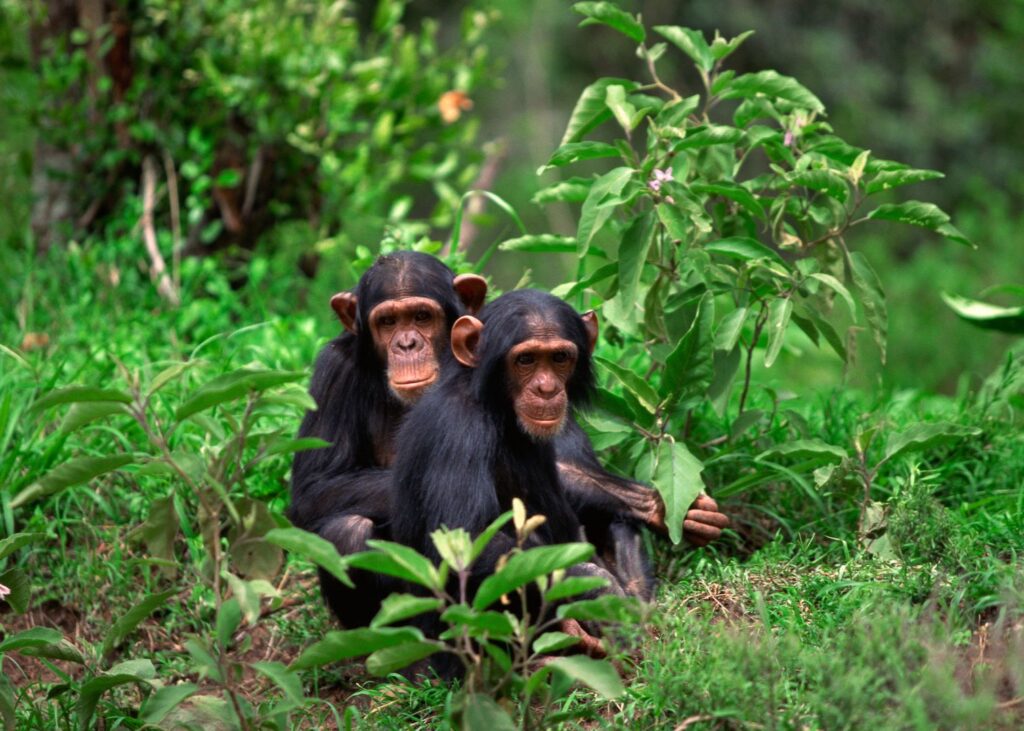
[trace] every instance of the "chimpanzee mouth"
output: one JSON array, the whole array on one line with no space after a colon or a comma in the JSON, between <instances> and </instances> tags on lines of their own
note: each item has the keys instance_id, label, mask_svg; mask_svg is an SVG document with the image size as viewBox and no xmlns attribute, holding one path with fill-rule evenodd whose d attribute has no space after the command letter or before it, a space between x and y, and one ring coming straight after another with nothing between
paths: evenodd
<instances>
[{"instance_id":1,"label":"chimpanzee mouth","mask_svg":"<svg viewBox=\"0 0 1024 731\"><path fill-rule=\"evenodd\" d=\"M392 387L406 389L415 388L425 386L430 384L437 378L437 373L435 372L424 378L403 381L393 380L391 381Z\"/></svg>"}]
</instances>

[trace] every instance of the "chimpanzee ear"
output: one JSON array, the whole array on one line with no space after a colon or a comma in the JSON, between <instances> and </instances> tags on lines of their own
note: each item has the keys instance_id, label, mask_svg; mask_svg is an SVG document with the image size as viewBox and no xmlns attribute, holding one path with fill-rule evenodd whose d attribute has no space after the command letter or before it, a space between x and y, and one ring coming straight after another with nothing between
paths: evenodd
<instances>
[{"instance_id":1,"label":"chimpanzee ear","mask_svg":"<svg viewBox=\"0 0 1024 731\"><path fill-rule=\"evenodd\" d=\"M357 312L357 298L355 294L351 292L341 292L334 295L331 299L330 303L332 308L335 312L345 329L353 334L357 334L358 327L356 314Z\"/></svg>"},{"instance_id":2,"label":"chimpanzee ear","mask_svg":"<svg viewBox=\"0 0 1024 731\"><path fill-rule=\"evenodd\" d=\"M589 344L589 349L592 354L594 352L598 336L598 320L595 310L590 310L581 316L587 333Z\"/></svg>"},{"instance_id":3,"label":"chimpanzee ear","mask_svg":"<svg viewBox=\"0 0 1024 731\"><path fill-rule=\"evenodd\" d=\"M453 286L469 314L476 314L483 305L488 289L486 280L481 276L474 274L462 274L455 277L453 281Z\"/></svg>"},{"instance_id":4,"label":"chimpanzee ear","mask_svg":"<svg viewBox=\"0 0 1024 731\"><path fill-rule=\"evenodd\" d=\"M451 346L454 357L462 364L469 367L475 367L479 364L478 349L481 334L484 328L483 322L469 315L460 317L454 324L451 333Z\"/></svg>"}]
</instances>

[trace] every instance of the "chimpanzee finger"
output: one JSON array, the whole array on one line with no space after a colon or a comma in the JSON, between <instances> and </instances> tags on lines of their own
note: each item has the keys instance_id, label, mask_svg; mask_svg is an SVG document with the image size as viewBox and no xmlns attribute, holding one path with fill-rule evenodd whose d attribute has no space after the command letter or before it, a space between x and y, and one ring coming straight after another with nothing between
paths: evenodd
<instances>
[{"instance_id":1,"label":"chimpanzee finger","mask_svg":"<svg viewBox=\"0 0 1024 731\"><path fill-rule=\"evenodd\" d=\"M709 541L717 539L721 534L721 528L701 522L689 520L684 520L683 529L685 535L692 543L695 539Z\"/></svg>"},{"instance_id":2,"label":"chimpanzee finger","mask_svg":"<svg viewBox=\"0 0 1024 731\"><path fill-rule=\"evenodd\" d=\"M696 510L690 509L686 515L686 520L698 522L721 528L725 528L729 526L730 522L728 516L723 513L717 512L711 512L703 510Z\"/></svg>"},{"instance_id":3,"label":"chimpanzee finger","mask_svg":"<svg viewBox=\"0 0 1024 731\"><path fill-rule=\"evenodd\" d=\"M695 509L716 512L718 511L718 506L716 501L706 494L701 494L696 499L690 509Z\"/></svg>"}]
</instances>

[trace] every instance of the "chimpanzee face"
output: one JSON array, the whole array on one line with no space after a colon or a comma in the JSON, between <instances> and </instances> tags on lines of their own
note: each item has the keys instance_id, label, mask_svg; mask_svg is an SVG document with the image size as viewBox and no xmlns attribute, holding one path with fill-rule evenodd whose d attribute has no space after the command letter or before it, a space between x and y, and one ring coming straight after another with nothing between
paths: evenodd
<instances>
[{"instance_id":1,"label":"chimpanzee face","mask_svg":"<svg viewBox=\"0 0 1024 731\"><path fill-rule=\"evenodd\" d=\"M506 372L508 376L510 393L519 426L526 434L539 439L551 439L561 431L569 411L569 401L566 386L575 368L578 355L577 346L572 342L560 336L557 331L541 326L534 329L531 338L512 347L506 355Z\"/></svg>"},{"instance_id":2,"label":"chimpanzee face","mask_svg":"<svg viewBox=\"0 0 1024 731\"><path fill-rule=\"evenodd\" d=\"M400 401L409 404L414 403L437 379L440 371L438 358L441 348L445 346L446 324L443 310L437 302L427 297L412 296L382 301L369 312L370 329L375 347L386 369L389 388Z\"/></svg>"}]
</instances>

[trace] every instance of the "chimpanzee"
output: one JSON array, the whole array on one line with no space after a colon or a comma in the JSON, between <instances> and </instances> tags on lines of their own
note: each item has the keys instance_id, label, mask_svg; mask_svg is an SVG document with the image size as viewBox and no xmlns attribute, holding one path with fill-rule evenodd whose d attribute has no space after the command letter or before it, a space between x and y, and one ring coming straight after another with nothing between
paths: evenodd
<instances>
[{"instance_id":1,"label":"chimpanzee","mask_svg":"<svg viewBox=\"0 0 1024 731\"><path fill-rule=\"evenodd\" d=\"M291 504L287 514L295 525L316 532L333 543L343 555L364 549L367 538L385 538L390 513L388 465L393 461L396 428L408 405L417 399L438 377L446 362L452 362L448 341L450 329L459 316L479 310L487 291L485 280L477 275L455 275L446 265L430 255L405 251L380 257L361 278L354 292L335 294L330 303L347 331L326 345L316 360L310 391L318 409L306 413L298 437L319 437L331 443L329 447L296 453L293 464ZM328 605L346 627L366 625L390 590L383 579L356 571L356 590L346 588L325 572L321 572L321 586Z\"/></svg>"},{"instance_id":2,"label":"chimpanzee","mask_svg":"<svg viewBox=\"0 0 1024 731\"><path fill-rule=\"evenodd\" d=\"M462 528L475 536L520 497L529 514L543 514L547 519L530 537L538 545L580 540L583 530L558 473L555 440L572 417L572 411L586 406L593 388L591 353L597 337L597 320L592 312L580 317L569 305L554 296L534 290L517 290L504 295L482 308L479 319L466 315L455 322L451 335L451 350L461 366L447 370L438 384L411 409L398 434L400 447L393 468L393 504L402 508L392 514L391 537L437 560L439 556L429 534L442 526ZM578 572L612 578L612 592L630 592L629 581L621 581L623 570L646 571L646 561L640 546L621 541L616 576L593 563L576 567ZM497 559L515 544L511 533L500 532L474 565L469 584L471 592L494 570Z\"/></svg>"}]
</instances>

